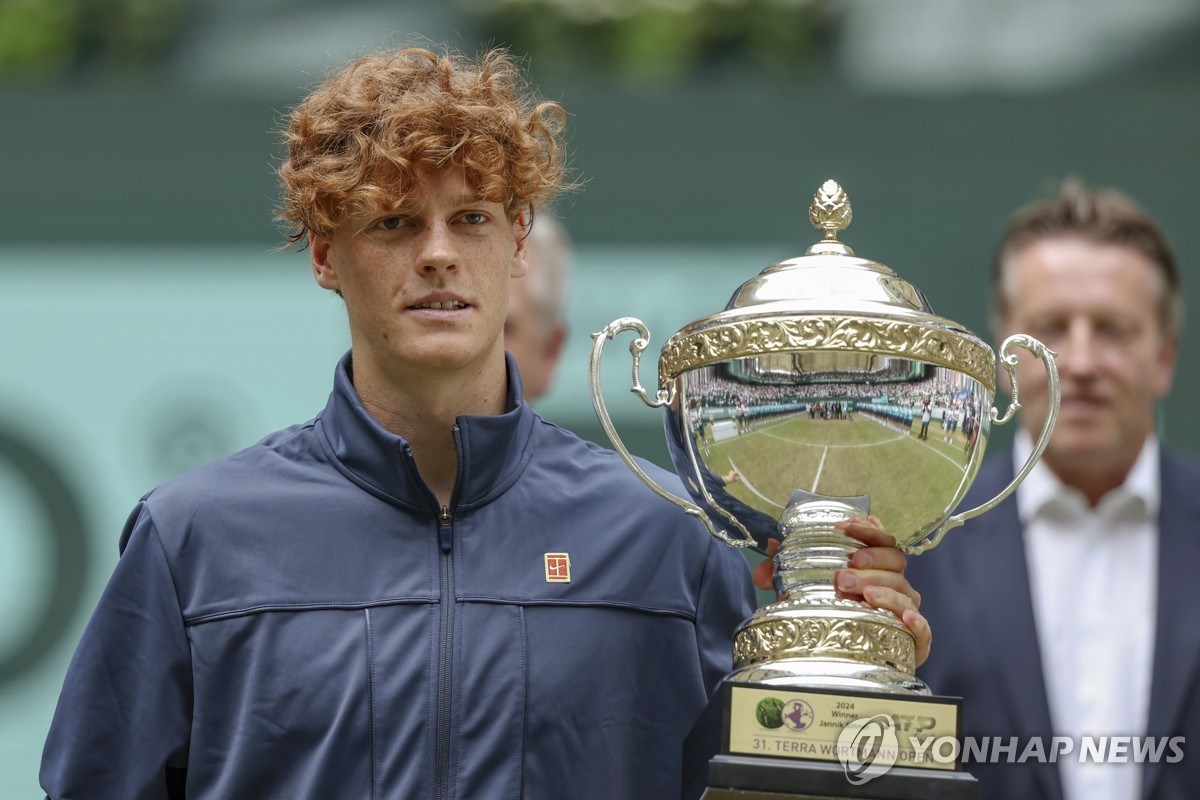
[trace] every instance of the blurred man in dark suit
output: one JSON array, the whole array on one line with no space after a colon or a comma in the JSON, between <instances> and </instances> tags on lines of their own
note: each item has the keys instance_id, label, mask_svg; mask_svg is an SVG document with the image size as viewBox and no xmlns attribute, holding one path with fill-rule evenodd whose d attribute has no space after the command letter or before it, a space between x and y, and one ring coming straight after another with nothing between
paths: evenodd
<instances>
[{"instance_id":1,"label":"blurred man in dark suit","mask_svg":"<svg viewBox=\"0 0 1200 800\"><path fill-rule=\"evenodd\" d=\"M1016 332L1029 333L1057 352L1063 398L1057 425L1045 455L1013 496L951 536L932 554L910 561L908 576L923 593L922 611L938 633L939 645L920 673L936 693L964 697L965 737L1016 737L1015 762L1033 737L1069 736L1074 750L1052 762L1034 757L1022 763L968 763L965 767L980 779L981 800L1127 800L1195 797L1200 781L1200 754L1162 749L1159 763L1139 763L1130 746L1123 763L1079 763L1083 736L1184 737L1200 746L1200 595L1194 591L1193 565L1200 564L1200 465L1164 452L1156 435L1156 404L1171 388L1183 311L1179 274L1170 248L1157 223L1125 196L1113 190L1090 191L1069 181L1056 198L1026 207L1014 217L998 248L992 283L993 326L998 339ZM1030 360L1018 368L1022 423L1012 453L991 459L982 469L963 505L970 508L998 494L1026 459L1048 413L1047 380L1041 364Z\"/></svg>"}]
</instances>

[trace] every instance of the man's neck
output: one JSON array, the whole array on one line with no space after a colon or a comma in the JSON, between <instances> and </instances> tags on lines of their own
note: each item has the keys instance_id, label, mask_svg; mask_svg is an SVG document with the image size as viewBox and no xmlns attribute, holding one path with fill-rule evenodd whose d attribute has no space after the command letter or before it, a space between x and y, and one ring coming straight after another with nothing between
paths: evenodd
<instances>
[{"instance_id":1,"label":"man's neck","mask_svg":"<svg viewBox=\"0 0 1200 800\"><path fill-rule=\"evenodd\" d=\"M1084 495L1090 506L1095 507L1106 494L1122 485L1125 481L1132 463L1116 468L1101 471L1075 465L1062 465L1047 462L1047 465L1063 484L1075 488Z\"/></svg>"},{"instance_id":2,"label":"man's neck","mask_svg":"<svg viewBox=\"0 0 1200 800\"><path fill-rule=\"evenodd\" d=\"M405 375L386 372L373 364L354 361L353 382L364 408L386 429L408 441L422 478L443 506L449 504L458 469L453 430L458 416L495 415L504 413L507 395L507 369L501 352L500 357L465 370Z\"/></svg>"}]
</instances>

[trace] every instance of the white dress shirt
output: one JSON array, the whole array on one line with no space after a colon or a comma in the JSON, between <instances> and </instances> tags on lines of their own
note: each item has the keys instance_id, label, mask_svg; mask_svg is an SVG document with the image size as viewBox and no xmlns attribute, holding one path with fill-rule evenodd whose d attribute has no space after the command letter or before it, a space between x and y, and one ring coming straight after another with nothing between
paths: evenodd
<instances>
[{"instance_id":1,"label":"white dress shirt","mask_svg":"<svg viewBox=\"0 0 1200 800\"><path fill-rule=\"evenodd\" d=\"M1160 500L1159 445L1152 436L1145 443L1124 484L1105 494L1094 508L1080 491L1064 485L1043 462L1034 467L1017 491L1018 512L1023 526L1035 619L1054 735L1072 737L1075 751L1058 760L1065 800L1136 800L1140 797L1141 765L1079 763L1082 736L1143 735L1147 725L1156 612L1158 532L1157 523ZM1014 458L1018 469L1032 450L1032 440L1022 431L1014 443Z\"/></svg>"}]
</instances>

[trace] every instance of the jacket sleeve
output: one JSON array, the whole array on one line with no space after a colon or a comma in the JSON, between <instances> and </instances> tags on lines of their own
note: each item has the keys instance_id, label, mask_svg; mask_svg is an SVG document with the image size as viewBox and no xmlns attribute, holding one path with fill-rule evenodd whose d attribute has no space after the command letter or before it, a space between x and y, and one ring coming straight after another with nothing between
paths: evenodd
<instances>
[{"instance_id":1,"label":"jacket sleeve","mask_svg":"<svg viewBox=\"0 0 1200 800\"><path fill-rule=\"evenodd\" d=\"M755 611L756 597L748 563L741 552L724 544L705 532L708 543L707 559L698 599L696 627L700 659L706 687L710 698L718 688L722 679L732 670L733 635L737 627Z\"/></svg>"},{"instance_id":2,"label":"jacket sleeve","mask_svg":"<svg viewBox=\"0 0 1200 800\"><path fill-rule=\"evenodd\" d=\"M143 503L133 512L122 537L123 552L70 663L45 747L40 772L41 785L51 800L165 800L168 796L167 776L186 766L192 699L190 650L175 586L161 540Z\"/></svg>"}]
</instances>

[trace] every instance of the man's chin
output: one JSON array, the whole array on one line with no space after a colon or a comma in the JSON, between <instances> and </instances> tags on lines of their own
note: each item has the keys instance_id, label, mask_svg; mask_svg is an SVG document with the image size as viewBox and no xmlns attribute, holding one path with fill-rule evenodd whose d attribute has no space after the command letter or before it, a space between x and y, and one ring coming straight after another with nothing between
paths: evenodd
<instances>
[{"instance_id":1,"label":"man's chin","mask_svg":"<svg viewBox=\"0 0 1200 800\"><path fill-rule=\"evenodd\" d=\"M1074 472L1087 471L1101 467L1113 458L1113 454L1116 448L1116 442L1110 437L1086 436L1059 436L1060 432L1056 429L1052 442L1043 455L1043 460L1053 469L1060 471L1064 469Z\"/></svg>"}]
</instances>

